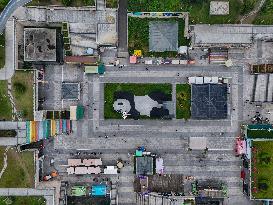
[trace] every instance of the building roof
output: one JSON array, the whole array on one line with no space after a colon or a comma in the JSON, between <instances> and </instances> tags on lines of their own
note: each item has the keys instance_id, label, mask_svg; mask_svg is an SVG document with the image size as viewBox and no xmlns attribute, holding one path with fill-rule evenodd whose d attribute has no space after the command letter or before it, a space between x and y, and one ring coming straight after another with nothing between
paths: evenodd
<instances>
[{"instance_id":1,"label":"building roof","mask_svg":"<svg viewBox=\"0 0 273 205\"><path fill-rule=\"evenodd\" d=\"M80 98L80 84L78 83L69 83L65 82L63 83L62 84L62 99L75 100L79 100Z\"/></svg>"},{"instance_id":2,"label":"building roof","mask_svg":"<svg viewBox=\"0 0 273 205\"><path fill-rule=\"evenodd\" d=\"M101 45L116 45L117 43L118 37L116 24L114 23L100 23L98 24L97 25L97 43Z\"/></svg>"},{"instance_id":3,"label":"building roof","mask_svg":"<svg viewBox=\"0 0 273 205\"><path fill-rule=\"evenodd\" d=\"M136 64L137 62L137 57L135 56L130 56L130 63L132 64Z\"/></svg>"},{"instance_id":4,"label":"building roof","mask_svg":"<svg viewBox=\"0 0 273 205\"><path fill-rule=\"evenodd\" d=\"M214 24L216 25L202 24L196 24L198 25L191 26L194 33L193 39L194 46L211 46L211 44L215 44L221 46L221 45L226 46L227 44L231 46L245 45L252 44L254 38L258 38L262 39L262 38L272 34L273 32L273 26L265 26L249 25L219 24L221 25Z\"/></svg>"},{"instance_id":5,"label":"building roof","mask_svg":"<svg viewBox=\"0 0 273 205\"><path fill-rule=\"evenodd\" d=\"M227 84L192 84L191 110L191 115L193 119L223 119L227 118Z\"/></svg>"},{"instance_id":6,"label":"building roof","mask_svg":"<svg viewBox=\"0 0 273 205\"><path fill-rule=\"evenodd\" d=\"M98 185L93 185L92 188L91 192L92 196L106 196L106 185L102 184Z\"/></svg>"},{"instance_id":7,"label":"building roof","mask_svg":"<svg viewBox=\"0 0 273 205\"><path fill-rule=\"evenodd\" d=\"M149 50L152 51L160 52L169 51L177 51L178 49L178 23L176 22L156 21L152 21L150 22L149 23Z\"/></svg>"},{"instance_id":8,"label":"building roof","mask_svg":"<svg viewBox=\"0 0 273 205\"><path fill-rule=\"evenodd\" d=\"M25 28L24 31L24 61L51 61L53 62L57 60L56 49L56 41L57 43L56 36L56 29L42 28Z\"/></svg>"},{"instance_id":9,"label":"building roof","mask_svg":"<svg viewBox=\"0 0 273 205\"><path fill-rule=\"evenodd\" d=\"M136 175L153 175L153 170L154 166L153 157L149 156L141 156L143 157L138 157L134 158L136 159L136 167L135 165L136 169Z\"/></svg>"},{"instance_id":10,"label":"building roof","mask_svg":"<svg viewBox=\"0 0 273 205\"><path fill-rule=\"evenodd\" d=\"M71 195L74 196L85 196L86 194L86 190L87 190L85 186L73 186L71 191Z\"/></svg>"},{"instance_id":11,"label":"building roof","mask_svg":"<svg viewBox=\"0 0 273 205\"><path fill-rule=\"evenodd\" d=\"M67 63L78 63L82 64L80 63L87 64L93 64L97 63L98 59L96 56L66 56L64 60Z\"/></svg>"}]
</instances>

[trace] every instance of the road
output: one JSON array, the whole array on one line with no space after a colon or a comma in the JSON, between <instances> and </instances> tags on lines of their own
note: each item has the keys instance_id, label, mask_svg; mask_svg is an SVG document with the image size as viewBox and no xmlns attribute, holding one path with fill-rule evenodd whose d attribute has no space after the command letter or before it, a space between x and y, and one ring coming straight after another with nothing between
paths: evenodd
<instances>
[{"instance_id":1,"label":"road","mask_svg":"<svg viewBox=\"0 0 273 205\"><path fill-rule=\"evenodd\" d=\"M22 6L31 1L32 0L11 0L7 5L0 15L0 33L3 33L7 21L12 14L18 7Z\"/></svg>"},{"instance_id":2,"label":"road","mask_svg":"<svg viewBox=\"0 0 273 205\"><path fill-rule=\"evenodd\" d=\"M121 0L119 1L118 16L118 38L119 40L118 45L120 50L126 52L127 50L127 15L127 4L128 4L127 0Z\"/></svg>"}]
</instances>

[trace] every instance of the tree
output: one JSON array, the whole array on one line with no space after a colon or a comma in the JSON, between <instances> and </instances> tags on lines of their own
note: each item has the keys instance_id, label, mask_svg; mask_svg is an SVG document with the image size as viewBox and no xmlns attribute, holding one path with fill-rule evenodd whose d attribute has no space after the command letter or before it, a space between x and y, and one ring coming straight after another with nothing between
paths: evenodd
<instances>
[{"instance_id":1,"label":"tree","mask_svg":"<svg viewBox=\"0 0 273 205\"><path fill-rule=\"evenodd\" d=\"M25 93L27 88L26 87L25 85L19 82L15 82L13 86L14 86L15 90L15 93L19 95L21 95Z\"/></svg>"},{"instance_id":2,"label":"tree","mask_svg":"<svg viewBox=\"0 0 273 205\"><path fill-rule=\"evenodd\" d=\"M64 5L65 6L71 6L72 2L72 0L62 0L62 2Z\"/></svg>"}]
</instances>

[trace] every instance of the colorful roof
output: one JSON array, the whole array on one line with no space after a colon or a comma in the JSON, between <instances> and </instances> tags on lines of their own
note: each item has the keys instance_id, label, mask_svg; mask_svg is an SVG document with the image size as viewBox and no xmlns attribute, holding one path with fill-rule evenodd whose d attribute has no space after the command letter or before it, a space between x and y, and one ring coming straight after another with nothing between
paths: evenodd
<instances>
[{"instance_id":1,"label":"colorful roof","mask_svg":"<svg viewBox=\"0 0 273 205\"><path fill-rule=\"evenodd\" d=\"M71 191L71 195L74 196L85 196L86 194L86 187L82 186L73 186Z\"/></svg>"},{"instance_id":2,"label":"colorful roof","mask_svg":"<svg viewBox=\"0 0 273 205\"><path fill-rule=\"evenodd\" d=\"M89 64L93 64L97 63L98 59L97 57L93 56L66 56L64 60L67 63L78 63Z\"/></svg>"},{"instance_id":3,"label":"colorful roof","mask_svg":"<svg viewBox=\"0 0 273 205\"><path fill-rule=\"evenodd\" d=\"M132 64L136 64L137 60L137 57L135 56L130 56L130 63Z\"/></svg>"},{"instance_id":4,"label":"colorful roof","mask_svg":"<svg viewBox=\"0 0 273 205\"><path fill-rule=\"evenodd\" d=\"M106 196L106 185L103 185L99 184L101 185L93 185L92 188L91 192L92 196Z\"/></svg>"}]
</instances>

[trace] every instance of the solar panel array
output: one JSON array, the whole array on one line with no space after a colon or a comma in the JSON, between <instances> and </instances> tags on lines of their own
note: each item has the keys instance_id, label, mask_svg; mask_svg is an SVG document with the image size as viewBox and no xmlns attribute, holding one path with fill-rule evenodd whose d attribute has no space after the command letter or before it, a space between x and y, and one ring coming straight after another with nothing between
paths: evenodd
<instances>
[{"instance_id":1,"label":"solar panel array","mask_svg":"<svg viewBox=\"0 0 273 205\"><path fill-rule=\"evenodd\" d=\"M192 119L223 119L227 118L227 84L192 84L191 110L191 113Z\"/></svg>"}]
</instances>

